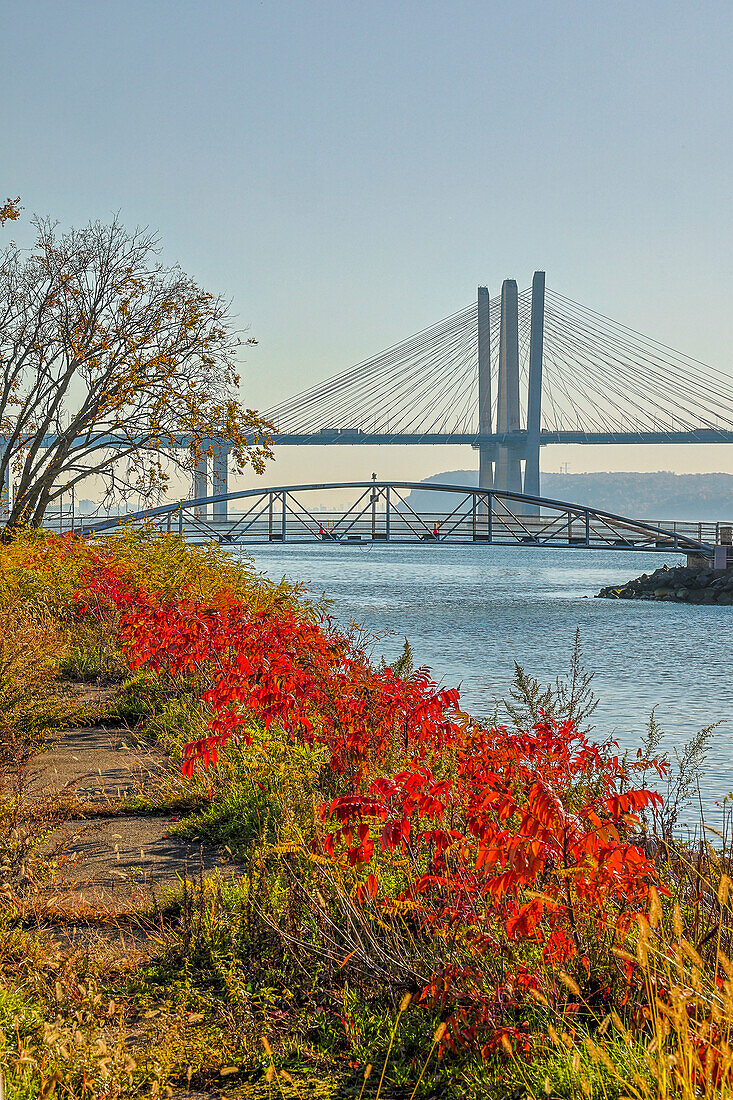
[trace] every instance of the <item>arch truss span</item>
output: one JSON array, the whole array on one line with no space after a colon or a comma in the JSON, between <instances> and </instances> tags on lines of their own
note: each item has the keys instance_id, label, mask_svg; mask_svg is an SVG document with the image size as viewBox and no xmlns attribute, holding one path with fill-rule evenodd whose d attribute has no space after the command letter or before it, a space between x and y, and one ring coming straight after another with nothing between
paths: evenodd
<instances>
[{"instance_id":1,"label":"arch truss span","mask_svg":"<svg viewBox=\"0 0 733 1100\"><path fill-rule=\"evenodd\" d=\"M311 484L251 489L181 501L85 524L78 533L92 535L137 525L153 532L176 533L196 542L214 540L223 545L244 547L271 543L344 545L385 543L591 549L688 553L713 558L716 544L729 542L731 525L651 522L624 517L582 505L514 492L430 483L372 481Z\"/></svg>"}]
</instances>

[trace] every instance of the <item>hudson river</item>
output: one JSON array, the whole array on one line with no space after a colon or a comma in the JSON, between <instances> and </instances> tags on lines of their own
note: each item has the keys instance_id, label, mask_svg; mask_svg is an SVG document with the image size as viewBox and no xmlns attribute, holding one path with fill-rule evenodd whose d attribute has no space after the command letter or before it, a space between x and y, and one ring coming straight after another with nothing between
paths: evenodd
<instances>
[{"instance_id":1,"label":"hudson river","mask_svg":"<svg viewBox=\"0 0 733 1100\"><path fill-rule=\"evenodd\" d=\"M596 600L592 597L602 587L683 559L635 553L422 546L272 546L257 548L253 556L258 569L277 581L283 576L306 583L314 597L324 593L331 602L331 613L342 626L353 620L374 636L373 655L394 660L408 637L416 664L430 666L436 679L447 686L461 685L462 704L471 714L488 714L507 694L516 660L544 684L567 671L576 628L580 628L584 665L596 674L592 685L600 701L592 720L596 740L612 735L621 747L636 750L652 709L666 734L664 748L671 753L700 727L719 721L709 753L703 792L706 820L719 828L721 812L713 803L733 790L733 607L707 607L661 602ZM700 814L697 805L683 819L694 825Z\"/></svg>"}]
</instances>

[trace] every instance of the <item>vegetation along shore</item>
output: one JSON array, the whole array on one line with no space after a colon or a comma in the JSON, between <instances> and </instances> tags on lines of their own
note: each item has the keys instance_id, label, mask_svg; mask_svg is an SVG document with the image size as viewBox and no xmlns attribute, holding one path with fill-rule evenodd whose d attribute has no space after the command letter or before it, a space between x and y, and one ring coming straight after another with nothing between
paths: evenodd
<instances>
[{"instance_id":1,"label":"vegetation along shore","mask_svg":"<svg viewBox=\"0 0 733 1100\"><path fill-rule=\"evenodd\" d=\"M621 757L612 742L594 743L585 727L593 699L576 657L570 678L546 691L518 668L506 726L485 724L462 712L458 690L439 688L406 652L392 668L375 662L297 587L265 581L245 561L173 538L131 533L92 543L36 532L19 534L0 549L0 721L3 783L0 828L0 1072L6 1098L108 1100L125 1097L688 1097L733 1095L733 917L729 892L730 838L715 831L695 846L676 839L674 818L692 791L705 741L704 732L673 767L659 756L655 722L638 754Z\"/></svg>"}]
</instances>

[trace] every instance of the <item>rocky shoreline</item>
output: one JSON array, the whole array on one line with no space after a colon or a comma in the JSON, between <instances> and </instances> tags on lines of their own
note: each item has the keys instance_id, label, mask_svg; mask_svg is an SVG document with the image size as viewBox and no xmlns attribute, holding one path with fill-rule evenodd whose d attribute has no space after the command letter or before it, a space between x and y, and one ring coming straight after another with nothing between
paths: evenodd
<instances>
[{"instance_id":1,"label":"rocky shoreline","mask_svg":"<svg viewBox=\"0 0 733 1100\"><path fill-rule=\"evenodd\" d=\"M705 605L733 605L733 571L690 566L669 567L665 565L651 574L645 574L624 584L605 587L596 595L601 598L657 600Z\"/></svg>"}]
</instances>

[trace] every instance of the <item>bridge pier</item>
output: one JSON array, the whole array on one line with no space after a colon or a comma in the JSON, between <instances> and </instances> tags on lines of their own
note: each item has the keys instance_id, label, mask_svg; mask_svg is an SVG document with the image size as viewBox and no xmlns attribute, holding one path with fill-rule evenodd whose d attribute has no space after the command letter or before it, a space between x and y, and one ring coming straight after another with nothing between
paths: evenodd
<instances>
[{"instance_id":1,"label":"bridge pier","mask_svg":"<svg viewBox=\"0 0 733 1100\"><path fill-rule=\"evenodd\" d=\"M519 374L518 318L518 293L516 280L503 280L501 296L501 326L499 359L497 434L516 432L520 429ZM515 444L498 444L494 488L522 494L522 481L520 454Z\"/></svg>"},{"instance_id":2,"label":"bridge pier","mask_svg":"<svg viewBox=\"0 0 733 1100\"><path fill-rule=\"evenodd\" d=\"M490 303L488 287L478 287L478 380L479 402L479 434L492 434L491 354L490 339ZM494 446L483 444L479 446L479 487L485 489L493 489L493 476Z\"/></svg>"},{"instance_id":3,"label":"bridge pier","mask_svg":"<svg viewBox=\"0 0 733 1100\"><path fill-rule=\"evenodd\" d=\"M194 483L193 487L194 499L209 496L208 489L209 482L208 475L208 455L202 450L196 460L196 464L194 470ZM195 514L204 518L207 510L205 506L198 506L195 510Z\"/></svg>"},{"instance_id":4,"label":"bridge pier","mask_svg":"<svg viewBox=\"0 0 733 1100\"><path fill-rule=\"evenodd\" d=\"M527 436L525 458L524 491L527 495L540 496L540 454L541 408L544 326L545 272L535 271L532 283L530 348L527 423ZM527 511L537 515L540 509L535 505L527 505Z\"/></svg>"},{"instance_id":5,"label":"bridge pier","mask_svg":"<svg viewBox=\"0 0 733 1100\"><path fill-rule=\"evenodd\" d=\"M226 442L218 441L213 444L212 471L212 479L213 483L212 490L213 495L228 494L228 458L229 448ZM227 520L227 500L213 503L213 515L215 520Z\"/></svg>"}]
</instances>

